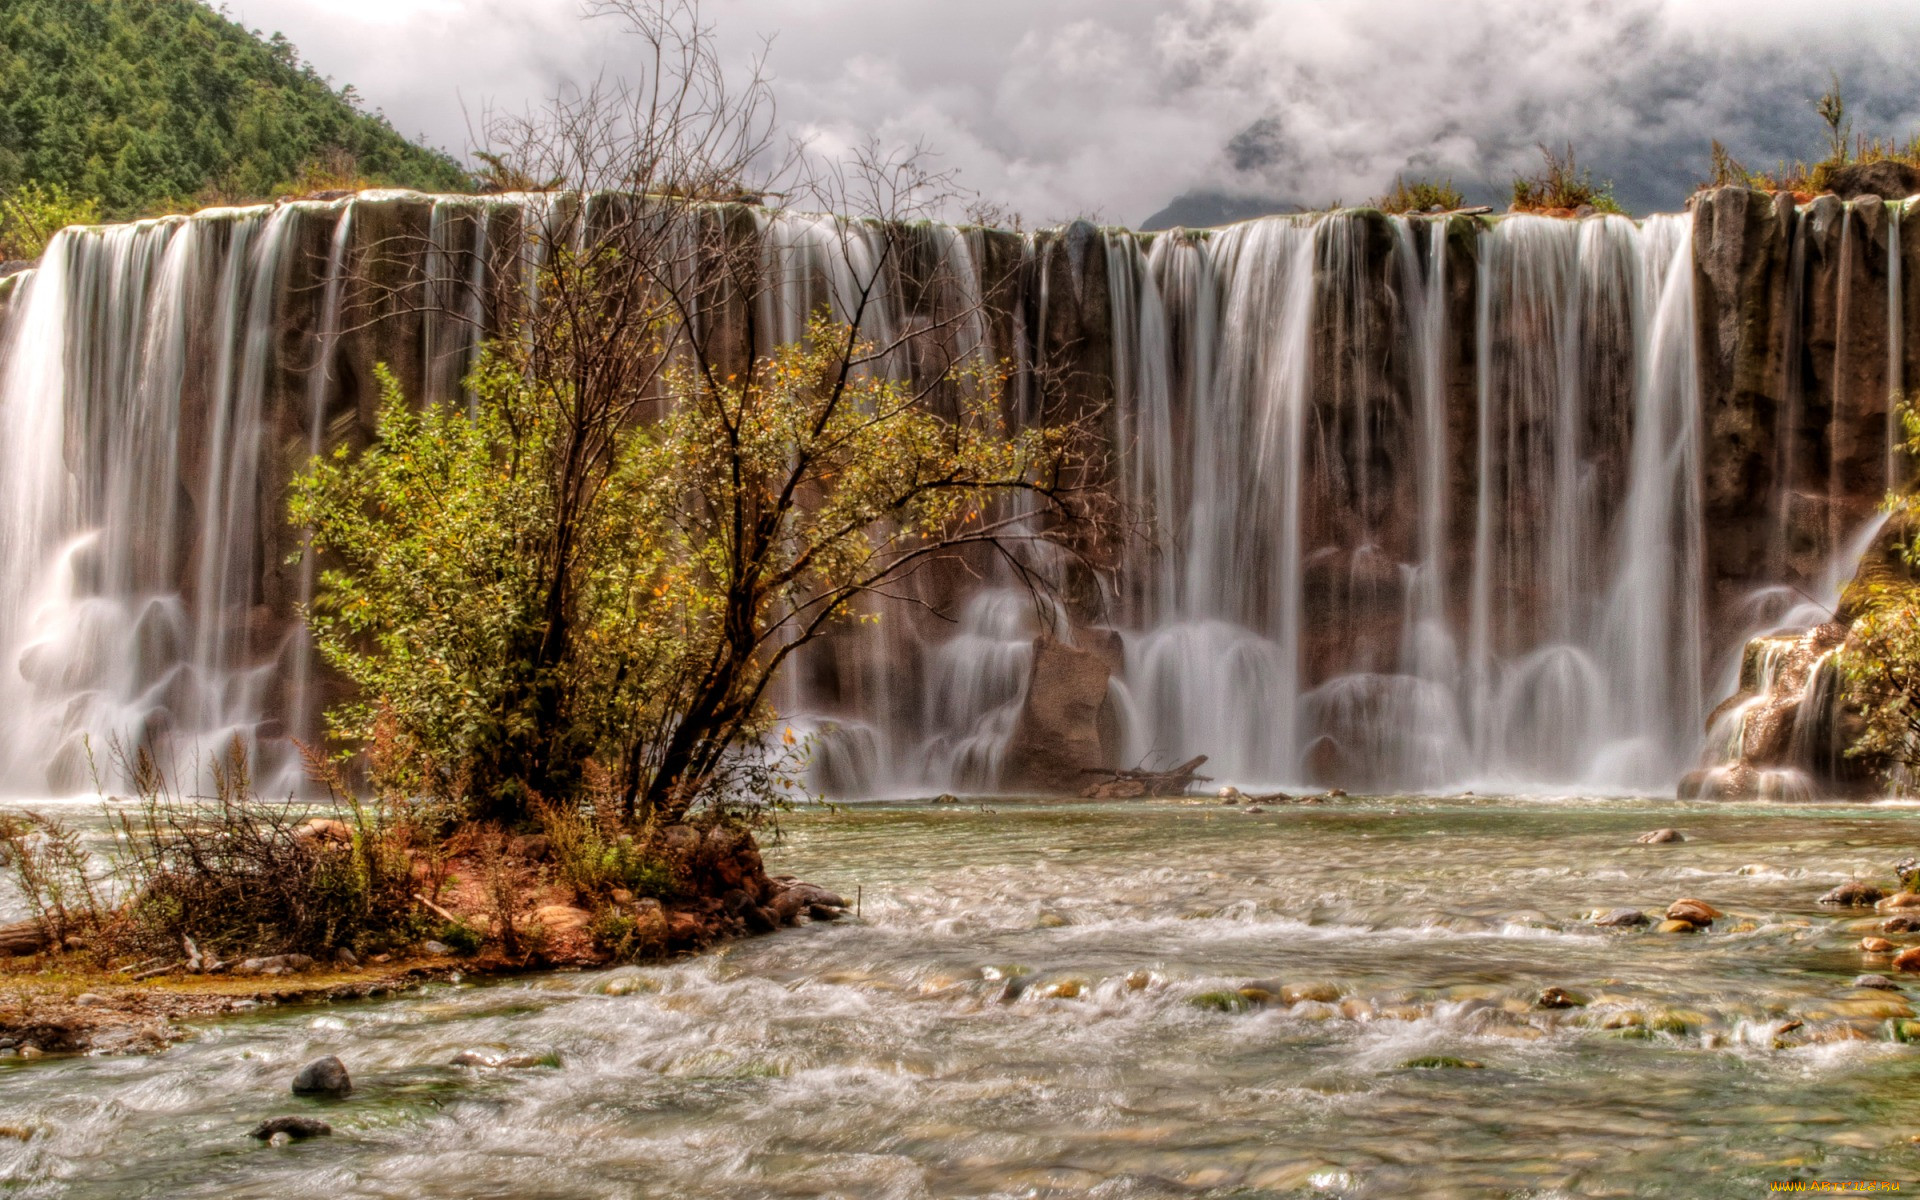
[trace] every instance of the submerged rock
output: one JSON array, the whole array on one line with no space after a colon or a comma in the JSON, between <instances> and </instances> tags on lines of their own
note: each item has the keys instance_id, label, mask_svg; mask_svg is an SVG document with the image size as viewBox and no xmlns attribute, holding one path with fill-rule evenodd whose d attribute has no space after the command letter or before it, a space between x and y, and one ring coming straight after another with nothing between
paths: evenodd
<instances>
[{"instance_id":1,"label":"submerged rock","mask_svg":"<svg viewBox=\"0 0 1920 1200\"><path fill-rule=\"evenodd\" d=\"M1885 938L1874 936L1869 936L1862 939L1860 943L1860 949L1864 952L1874 954L1881 954L1890 953L1896 950L1895 944Z\"/></svg>"},{"instance_id":2,"label":"submerged rock","mask_svg":"<svg viewBox=\"0 0 1920 1200\"><path fill-rule=\"evenodd\" d=\"M1538 994L1535 1002L1538 1007L1545 1009L1564 1009L1585 1006L1588 1002L1584 996L1559 987L1547 987Z\"/></svg>"},{"instance_id":3,"label":"submerged rock","mask_svg":"<svg viewBox=\"0 0 1920 1200\"><path fill-rule=\"evenodd\" d=\"M1339 989L1334 984L1324 981L1310 981L1283 985L1280 989L1279 995L1282 1002L1289 1005L1308 1001L1331 1003L1338 1001L1340 997Z\"/></svg>"},{"instance_id":4,"label":"submerged rock","mask_svg":"<svg viewBox=\"0 0 1920 1200\"><path fill-rule=\"evenodd\" d=\"M1886 920L1881 926L1882 932L1890 933L1911 932L1920 931L1920 917L1908 916L1896 916Z\"/></svg>"},{"instance_id":5,"label":"submerged rock","mask_svg":"<svg viewBox=\"0 0 1920 1200\"><path fill-rule=\"evenodd\" d=\"M1819 897L1819 904L1846 907L1871 907L1886 895L1881 888L1861 880L1851 880L1836 887Z\"/></svg>"},{"instance_id":6,"label":"submerged rock","mask_svg":"<svg viewBox=\"0 0 1920 1200\"><path fill-rule=\"evenodd\" d=\"M1856 988L1869 988L1887 990L1899 990L1900 984L1884 975L1873 973L1867 973L1855 977L1850 986Z\"/></svg>"},{"instance_id":7,"label":"submerged rock","mask_svg":"<svg viewBox=\"0 0 1920 1200\"><path fill-rule=\"evenodd\" d=\"M1255 1003L1241 991L1216 990L1197 994L1187 999L1190 1005L1205 1010L1228 1013L1245 1012Z\"/></svg>"},{"instance_id":8,"label":"submerged rock","mask_svg":"<svg viewBox=\"0 0 1920 1200\"><path fill-rule=\"evenodd\" d=\"M1655 931L1659 933L1668 934L1697 932L1702 927L1689 921L1675 918L1669 918L1662 921L1656 926Z\"/></svg>"},{"instance_id":9,"label":"submerged rock","mask_svg":"<svg viewBox=\"0 0 1920 1200\"><path fill-rule=\"evenodd\" d=\"M336 1056L329 1055L312 1061L302 1067L293 1080L291 1089L294 1094L344 1097L353 1090L348 1072L341 1060Z\"/></svg>"},{"instance_id":10,"label":"submerged rock","mask_svg":"<svg viewBox=\"0 0 1920 1200\"><path fill-rule=\"evenodd\" d=\"M1623 907L1613 909L1595 918L1593 923L1598 926L1609 928L1623 928L1644 926L1650 923L1650 918L1643 912L1634 908Z\"/></svg>"},{"instance_id":11,"label":"submerged rock","mask_svg":"<svg viewBox=\"0 0 1920 1200\"><path fill-rule=\"evenodd\" d=\"M1635 839L1638 844L1660 844L1684 842L1686 838L1678 830L1671 828L1662 828L1641 835Z\"/></svg>"},{"instance_id":12,"label":"submerged rock","mask_svg":"<svg viewBox=\"0 0 1920 1200\"><path fill-rule=\"evenodd\" d=\"M278 1137L294 1140L331 1135L333 1131L326 1122L314 1118L299 1116L280 1116L265 1120L250 1131L248 1136L262 1140L272 1140Z\"/></svg>"},{"instance_id":13,"label":"submerged rock","mask_svg":"<svg viewBox=\"0 0 1920 1200\"><path fill-rule=\"evenodd\" d=\"M1904 891L1887 896L1875 903L1874 907L1879 911L1895 911L1905 909L1920 908L1920 893Z\"/></svg>"},{"instance_id":14,"label":"submerged rock","mask_svg":"<svg viewBox=\"0 0 1920 1200\"><path fill-rule=\"evenodd\" d=\"M1893 960L1892 965L1896 970L1904 972L1920 972L1920 947L1912 947L1901 951Z\"/></svg>"},{"instance_id":15,"label":"submerged rock","mask_svg":"<svg viewBox=\"0 0 1920 1200\"><path fill-rule=\"evenodd\" d=\"M450 1061L450 1065L486 1069L521 1069L537 1067L557 1067L561 1065L558 1056L550 1052L545 1054L511 1054L469 1050L461 1052Z\"/></svg>"}]
</instances>

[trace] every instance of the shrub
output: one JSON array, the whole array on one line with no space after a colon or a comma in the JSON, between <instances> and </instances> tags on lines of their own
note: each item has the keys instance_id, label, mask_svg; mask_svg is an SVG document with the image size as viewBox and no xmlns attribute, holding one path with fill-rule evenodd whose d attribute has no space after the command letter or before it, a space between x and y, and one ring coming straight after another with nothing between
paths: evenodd
<instances>
[{"instance_id":1,"label":"shrub","mask_svg":"<svg viewBox=\"0 0 1920 1200\"><path fill-rule=\"evenodd\" d=\"M102 219L98 200L71 194L57 184L43 185L30 181L0 198L0 259L19 261L38 259L55 233L71 225L96 224Z\"/></svg>"},{"instance_id":2,"label":"shrub","mask_svg":"<svg viewBox=\"0 0 1920 1200\"><path fill-rule=\"evenodd\" d=\"M1624 211L1613 196L1611 181L1595 181L1590 169L1579 167L1572 144L1568 143L1559 153L1543 144L1539 147L1545 161L1540 174L1516 177L1513 183L1511 212L1572 212L1586 206L1603 213L1620 213Z\"/></svg>"},{"instance_id":3,"label":"shrub","mask_svg":"<svg viewBox=\"0 0 1920 1200\"><path fill-rule=\"evenodd\" d=\"M1862 724L1846 753L1911 771L1920 765L1920 585L1915 582L1915 570L1920 567L1920 533L1914 533L1913 517L1920 498L1912 488L1886 496L1893 553L1884 558L1869 556L1843 593L1842 608L1858 614L1835 661L1847 685L1847 702L1860 713ZM1910 397L1895 397L1896 413L1904 432L1902 448L1909 456L1920 452L1920 415Z\"/></svg>"},{"instance_id":4,"label":"shrub","mask_svg":"<svg viewBox=\"0 0 1920 1200\"><path fill-rule=\"evenodd\" d=\"M617 889L666 901L678 897L683 889L672 867L650 854L643 838L619 828L616 815L605 805L587 804L570 808L542 804L537 811L550 844L557 879L591 907L604 904Z\"/></svg>"},{"instance_id":5,"label":"shrub","mask_svg":"<svg viewBox=\"0 0 1920 1200\"><path fill-rule=\"evenodd\" d=\"M1373 201L1373 206L1382 212L1392 214L1455 210L1466 206L1465 198L1450 179L1443 181L1416 179L1409 182L1404 177L1396 176L1394 188Z\"/></svg>"},{"instance_id":6,"label":"shrub","mask_svg":"<svg viewBox=\"0 0 1920 1200\"><path fill-rule=\"evenodd\" d=\"M641 961L659 957L666 947L658 936L658 927L646 925L619 909L609 907L598 912L587 928L596 946L618 961Z\"/></svg>"},{"instance_id":7,"label":"shrub","mask_svg":"<svg viewBox=\"0 0 1920 1200\"><path fill-rule=\"evenodd\" d=\"M245 746L236 739L225 755L211 760L213 795L183 797L144 750L125 764L139 794L135 808L114 813L115 852L127 896L124 908L130 947L157 953L179 949L188 938L205 954L218 956L298 952L320 955L340 947L363 949L412 939L422 932L414 894L412 845L417 836L402 812L350 802L343 814L350 836L345 844L302 828L315 811L305 806L265 801L254 791Z\"/></svg>"},{"instance_id":8,"label":"shrub","mask_svg":"<svg viewBox=\"0 0 1920 1200\"><path fill-rule=\"evenodd\" d=\"M462 956L470 956L479 952L485 941L485 934L463 919L458 919L444 924L437 935L437 939L446 945L456 954Z\"/></svg>"},{"instance_id":9,"label":"shrub","mask_svg":"<svg viewBox=\"0 0 1920 1200\"><path fill-rule=\"evenodd\" d=\"M79 831L63 820L31 812L0 812L0 868L12 870L33 917L41 923L56 948L71 936L96 937L108 929L112 911L104 896L107 881L96 874Z\"/></svg>"}]
</instances>

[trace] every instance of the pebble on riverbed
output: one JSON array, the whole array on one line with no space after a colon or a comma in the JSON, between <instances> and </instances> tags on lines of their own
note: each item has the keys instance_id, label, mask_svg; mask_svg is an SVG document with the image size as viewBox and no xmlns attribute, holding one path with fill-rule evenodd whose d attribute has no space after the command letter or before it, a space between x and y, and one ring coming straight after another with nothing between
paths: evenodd
<instances>
[{"instance_id":1,"label":"pebble on riverbed","mask_svg":"<svg viewBox=\"0 0 1920 1200\"><path fill-rule=\"evenodd\" d=\"M1634 908L1621 907L1613 909L1595 918L1594 924L1601 927L1612 928L1621 928L1645 926L1651 922L1644 912Z\"/></svg>"},{"instance_id":2,"label":"pebble on riverbed","mask_svg":"<svg viewBox=\"0 0 1920 1200\"><path fill-rule=\"evenodd\" d=\"M1662 828L1641 835L1635 839L1638 844L1662 844L1683 842L1687 839L1676 829L1668 828Z\"/></svg>"},{"instance_id":3,"label":"pebble on riverbed","mask_svg":"<svg viewBox=\"0 0 1920 1200\"><path fill-rule=\"evenodd\" d=\"M1884 954L1894 952L1897 948L1894 943L1884 938L1875 936L1863 937L1860 943L1860 948L1863 952L1871 954Z\"/></svg>"},{"instance_id":4,"label":"pebble on riverbed","mask_svg":"<svg viewBox=\"0 0 1920 1200\"><path fill-rule=\"evenodd\" d=\"M1858 975L1852 982L1851 986L1855 988L1869 988L1887 990L1900 990L1900 984L1884 975L1872 973Z\"/></svg>"},{"instance_id":5,"label":"pebble on riverbed","mask_svg":"<svg viewBox=\"0 0 1920 1200\"><path fill-rule=\"evenodd\" d=\"M1920 972L1920 947L1913 947L1902 951L1893 958L1892 965L1896 970L1906 972Z\"/></svg>"},{"instance_id":6,"label":"pebble on riverbed","mask_svg":"<svg viewBox=\"0 0 1920 1200\"><path fill-rule=\"evenodd\" d=\"M1669 921L1682 921L1697 926L1707 926L1724 914L1703 901L1690 898L1681 898L1672 903L1665 912Z\"/></svg>"}]
</instances>

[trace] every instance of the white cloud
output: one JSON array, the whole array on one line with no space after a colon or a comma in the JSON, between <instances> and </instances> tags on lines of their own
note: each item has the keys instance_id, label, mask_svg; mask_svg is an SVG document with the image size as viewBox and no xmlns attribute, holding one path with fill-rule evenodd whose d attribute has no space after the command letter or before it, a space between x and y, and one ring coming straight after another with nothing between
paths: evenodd
<instances>
[{"instance_id":1,"label":"white cloud","mask_svg":"<svg viewBox=\"0 0 1920 1200\"><path fill-rule=\"evenodd\" d=\"M830 147L864 140L929 141L969 186L1040 221L1094 211L1113 221L1138 221L1180 192L1205 189L1318 201L1374 195L1400 169L1452 173L1465 186L1492 191L1532 158L1534 142L1570 140L1638 206L1678 204L1716 135L1756 162L1813 149L1820 131L1805 101L1833 68L1846 74L1866 130L1906 134L1920 117L1902 66L1920 49L1920 12L1909 2L1838 0L1819 5L1736 0L1499 0L1459 5L1406 0L898 0L711 0L708 10L730 55L744 61L763 34L777 35L771 60L784 124ZM230 0L230 13L251 27L284 31L323 72L353 85L399 127L460 151L468 141L468 117L490 101L517 108L564 80L620 68L624 47L604 22L582 23L576 0Z\"/></svg>"}]
</instances>

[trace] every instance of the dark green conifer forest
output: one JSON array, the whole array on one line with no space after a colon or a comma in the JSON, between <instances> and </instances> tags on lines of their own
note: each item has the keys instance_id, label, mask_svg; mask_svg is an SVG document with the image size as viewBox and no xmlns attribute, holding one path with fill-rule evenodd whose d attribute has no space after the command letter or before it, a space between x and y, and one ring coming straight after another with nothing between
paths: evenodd
<instances>
[{"instance_id":1,"label":"dark green conifer forest","mask_svg":"<svg viewBox=\"0 0 1920 1200\"><path fill-rule=\"evenodd\" d=\"M264 40L198 0L0 0L0 195L17 196L24 188L110 220L213 203L263 199L333 182L457 190L470 186L467 174L450 156L409 142L380 115L362 109L350 86L337 90L301 59L294 46L278 34Z\"/></svg>"}]
</instances>

